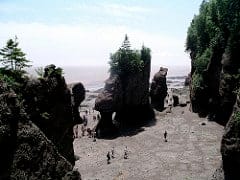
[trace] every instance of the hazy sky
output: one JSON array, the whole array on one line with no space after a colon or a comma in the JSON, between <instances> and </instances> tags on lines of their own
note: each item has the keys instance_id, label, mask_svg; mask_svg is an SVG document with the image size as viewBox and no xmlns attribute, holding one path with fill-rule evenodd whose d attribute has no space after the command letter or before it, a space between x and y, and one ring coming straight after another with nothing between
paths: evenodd
<instances>
[{"instance_id":1,"label":"hazy sky","mask_svg":"<svg viewBox=\"0 0 240 180\"><path fill-rule=\"evenodd\" d=\"M4 46L7 40L17 35L19 39L20 46L36 67L53 63L59 66L85 66L106 65L109 60L109 54L115 52L121 45L125 35L128 34L132 48L140 48L143 44L152 49L152 65L163 65L167 66L172 65L190 65L189 55L184 52L184 48L187 30L194 15L198 13L199 6L202 0L107 0L43 0L39 1L35 0L0 0L0 49Z\"/></svg>"}]
</instances>

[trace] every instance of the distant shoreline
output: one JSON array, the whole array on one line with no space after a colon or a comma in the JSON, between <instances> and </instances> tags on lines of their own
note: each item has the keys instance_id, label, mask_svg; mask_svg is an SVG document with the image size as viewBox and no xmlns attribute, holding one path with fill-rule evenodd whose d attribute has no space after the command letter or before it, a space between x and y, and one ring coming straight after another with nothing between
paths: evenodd
<instances>
[{"instance_id":1,"label":"distant shoreline","mask_svg":"<svg viewBox=\"0 0 240 180\"><path fill-rule=\"evenodd\" d=\"M83 83L83 84L87 90L91 91L95 91L104 87L104 83L105 81L109 76L109 67L107 66L64 66L63 69L65 79L67 84L73 84L79 82ZM186 77L190 71L190 67L186 66L162 66L168 68L168 74L167 76L168 86L172 88L178 88L182 86ZM151 82L154 75L158 71L161 66L152 65L151 69L150 82ZM28 69L27 68L27 72L31 75L30 76L36 77L37 75L38 74L34 71L39 67L32 67Z\"/></svg>"}]
</instances>

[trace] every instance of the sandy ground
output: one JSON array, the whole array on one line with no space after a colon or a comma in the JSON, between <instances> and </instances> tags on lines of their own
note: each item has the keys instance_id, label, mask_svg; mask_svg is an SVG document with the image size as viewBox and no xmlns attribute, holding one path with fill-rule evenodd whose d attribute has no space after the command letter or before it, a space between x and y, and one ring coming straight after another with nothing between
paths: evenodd
<instances>
[{"instance_id":1,"label":"sandy ground","mask_svg":"<svg viewBox=\"0 0 240 180\"><path fill-rule=\"evenodd\" d=\"M196 114L189 112L189 106L185 107L175 107L170 114L156 112L156 123L142 128L134 135L124 135L114 139L99 139L95 142L86 136L75 139L74 144L75 154L80 158L76 163L75 167L79 170L84 180L108 180L119 179L140 180L144 179L153 180L200 180L211 179L212 175L221 162L220 147L221 138L223 133L223 127L213 122L210 122L203 118L199 118ZM94 100L88 95L83 105L82 111L88 106L93 106ZM107 164L107 152L111 150L114 146L115 158L110 160L110 164ZM91 127L97 123L92 121L93 114L89 114L89 126ZM163 133L166 129L168 133L167 142L164 141ZM128 159L124 159L124 150L127 145ZM206 125L202 125L203 121Z\"/></svg>"}]
</instances>

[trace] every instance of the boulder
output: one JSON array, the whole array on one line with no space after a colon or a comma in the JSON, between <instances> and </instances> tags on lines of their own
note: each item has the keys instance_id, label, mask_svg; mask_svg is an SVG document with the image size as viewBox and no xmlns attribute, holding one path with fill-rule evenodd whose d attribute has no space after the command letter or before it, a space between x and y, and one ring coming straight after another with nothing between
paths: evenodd
<instances>
[{"instance_id":1,"label":"boulder","mask_svg":"<svg viewBox=\"0 0 240 180\"><path fill-rule=\"evenodd\" d=\"M160 67L160 68L159 72L156 73L153 78L151 85L150 91L151 103L153 107L154 108L159 111L162 111L164 108L164 100L167 95L167 88L166 77L168 69L166 68Z\"/></svg>"}]
</instances>

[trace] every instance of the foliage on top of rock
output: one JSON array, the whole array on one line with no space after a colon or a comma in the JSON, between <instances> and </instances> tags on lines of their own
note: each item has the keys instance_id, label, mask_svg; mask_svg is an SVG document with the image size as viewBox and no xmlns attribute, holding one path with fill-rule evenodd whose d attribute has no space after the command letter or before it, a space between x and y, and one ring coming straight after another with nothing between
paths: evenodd
<instances>
[{"instance_id":1,"label":"foliage on top of rock","mask_svg":"<svg viewBox=\"0 0 240 180\"><path fill-rule=\"evenodd\" d=\"M240 2L237 0L214 0L206 1L204 0L202 3L199 11L199 15L195 15L188 30L186 44L186 51L191 53L193 61L197 61L199 58L203 58L202 55L207 53L209 55L216 47L227 48L230 46L235 46L238 44L229 43L229 37L235 37L239 33L240 17ZM205 61L209 60L210 56L205 56Z\"/></svg>"},{"instance_id":2,"label":"foliage on top of rock","mask_svg":"<svg viewBox=\"0 0 240 180\"><path fill-rule=\"evenodd\" d=\"M113 54L110 55L110 59L111 59L109 63L110 65L110 72L113 74L125 75L132 74L140 72L142 72L144 67L145 63L151 60L150 49L143 46L141 50L142 51L136 50L132 50L131 47L130 43L128 39L128 36L126 35L122 45L119 49L118 51Z\"/></svg>"}]
</instances>

